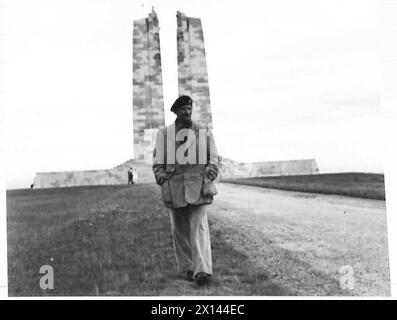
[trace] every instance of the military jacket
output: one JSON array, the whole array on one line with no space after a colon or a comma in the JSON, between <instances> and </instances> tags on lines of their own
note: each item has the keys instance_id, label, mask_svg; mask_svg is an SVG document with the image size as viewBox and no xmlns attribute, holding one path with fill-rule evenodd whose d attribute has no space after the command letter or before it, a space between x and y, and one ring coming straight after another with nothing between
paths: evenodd
<instances>
[{"instance_id":1,"label":"military jacket","mask_svg":"<svg viewBox=\"0 0 397 320\"><path fill-rule=\"evenodd\" d=\"M153 154L153 170L157 183L159 183L159 177L165 174L166 178L165 182L161 186L161 193L163 201L166 207L175 208L183 207L189 204L194 205L210 204L217 192L214 182L208 177L207 170L212 170L217 176L218 172L219 159L213 136L211 130L192 121L192 126L185 131L177 129L175 123L158 130L156 141L156 145ZM180 139L184 135L184 140Z\"/></svg>"}]
</instances>

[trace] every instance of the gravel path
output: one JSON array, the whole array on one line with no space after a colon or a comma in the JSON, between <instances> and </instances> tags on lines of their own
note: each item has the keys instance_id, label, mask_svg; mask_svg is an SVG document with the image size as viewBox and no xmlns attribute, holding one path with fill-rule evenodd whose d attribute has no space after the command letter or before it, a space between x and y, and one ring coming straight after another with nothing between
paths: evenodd
<instances>
[{"instance_id":1,"label":"gravel path","mask_svg":"<svg viewBox=\"0 0 397 320\"><path fill-rule=\"evenodd\" d=\"M250 260L256 267L265 269L271 276L273 282L289 289L292 294L301 295L349 295L372 296L390 296L390 288L386 212L385 201L363 199L341 196L312 194L221 183L217 185L218 193L213 205L208 210L213 230L221 230L228 242L248 256ZM351 266L354 275L354 289L341 289L340 279Z\"/></svg>"}]
</instances>

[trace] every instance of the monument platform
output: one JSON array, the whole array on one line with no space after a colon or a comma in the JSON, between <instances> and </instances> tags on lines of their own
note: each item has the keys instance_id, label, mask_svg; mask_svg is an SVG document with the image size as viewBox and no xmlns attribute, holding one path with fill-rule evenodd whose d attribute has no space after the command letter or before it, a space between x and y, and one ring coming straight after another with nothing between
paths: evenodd
<instances>
[{"instance_id":1,"label":"monument platform","mask_svg":"<svg viewBox=\"0 0 397 320\"><path fill-rule=\"evenodd\" d=\"M119 185L128 183L128 171L131 167L133 171L133 177L134 183L154 183L155 181L151 166L152 165L144 161L139 161L134 159L130 159L110 169L96 170L65 171L57 172L47 172L37 173L34 179L34 188L44 188L67 187L77 186L100 185Z\"/></svg>"}]
</instances>

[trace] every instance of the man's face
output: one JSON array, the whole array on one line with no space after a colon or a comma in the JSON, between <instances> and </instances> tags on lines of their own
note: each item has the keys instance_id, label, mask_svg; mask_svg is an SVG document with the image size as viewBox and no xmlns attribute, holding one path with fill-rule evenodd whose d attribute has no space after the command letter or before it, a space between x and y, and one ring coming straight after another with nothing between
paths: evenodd
<instances>
[{"instance_id":1,"label":"man's face","mask_svg":"<svg viewBox=\"0 0 397 320\"><path fill-rule=\"evenodd\" d=\"M175 113L178 119L189 120L191 120L192 110L192 106L190 105L183 105L185 106L181 106L175 110Z\"/></svg>"}]
</instances>

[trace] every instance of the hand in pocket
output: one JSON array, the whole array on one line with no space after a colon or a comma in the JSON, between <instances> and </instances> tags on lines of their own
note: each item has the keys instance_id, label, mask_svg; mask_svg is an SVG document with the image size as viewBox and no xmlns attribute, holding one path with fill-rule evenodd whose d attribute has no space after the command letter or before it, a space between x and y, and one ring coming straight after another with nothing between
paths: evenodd
<instances>
[{"instance_id":1,"label":"hand in pocket","mask_svg":"<svg viewBox=\"0 0 397 320\"><path fill-rule=\"evenodd\" d=\"M213 182L206 176L204 176L204 184L202 194L204 197L213 196L217 194L217 190L215 186L214 182Z\"/></svg>"}]
</instances>

